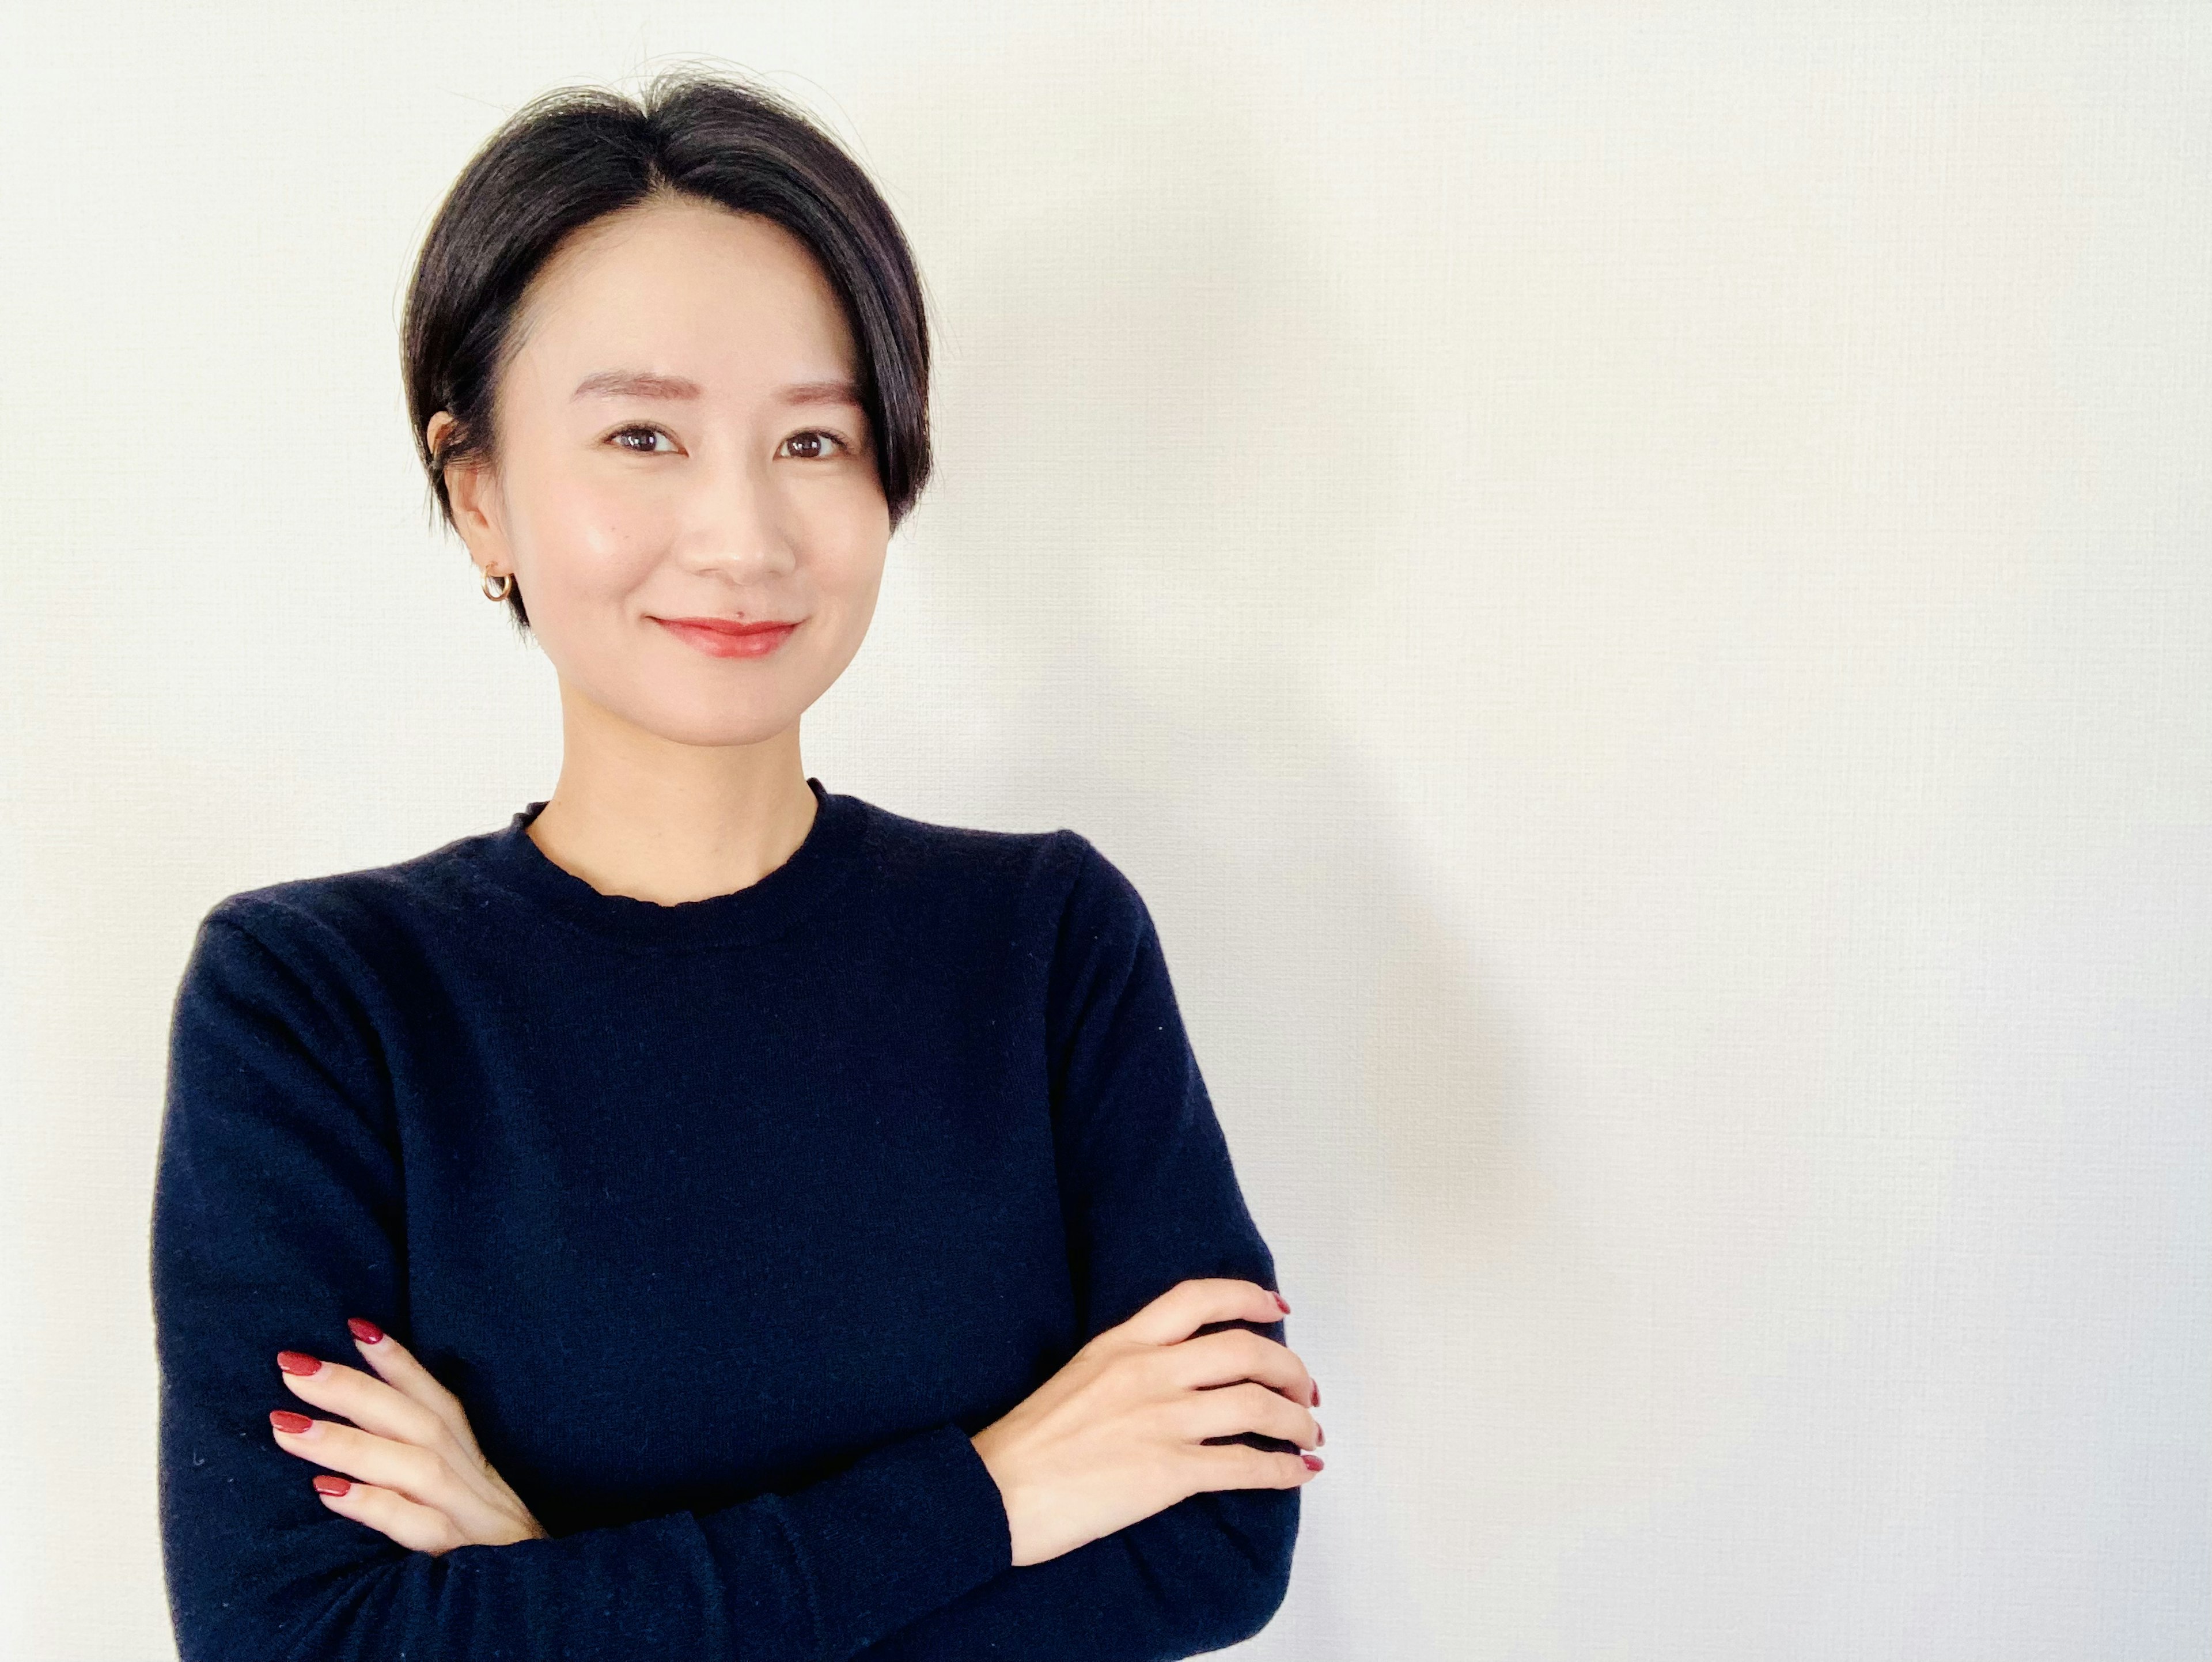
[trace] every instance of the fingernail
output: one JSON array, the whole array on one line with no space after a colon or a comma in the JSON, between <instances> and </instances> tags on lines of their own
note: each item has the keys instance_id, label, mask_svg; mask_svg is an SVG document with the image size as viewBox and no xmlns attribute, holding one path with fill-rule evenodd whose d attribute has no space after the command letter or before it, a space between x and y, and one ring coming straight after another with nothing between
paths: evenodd
<instances>
[{"instance_id":1,"label":"fingernail","mask_svg":"<svg viewBox=\"0 0 2212 1662\"><path fill-rule=\"evenodd\" d=\"M1317 1380L1311 1380L1312 1400L1310 1405L1315 1408L1318 1408L1321 1400L1319 1395Z\"/></svg>"},{"instance_id":2,"label":"fingernail","mask_svg":"<svg viewBox=\"0 0 2212 1662\"><path fill-rule=\"evenodd\" d=\"M1275 1292L1273 1295L1281 1311L1285 1314L1290 1313L1291 1308L1287 1302L1279 1292Z\"/></svg>"},{"instance_id":3,"label":"fingernail","mask_svg":"<svg viewBox=\"0 0 2212 1662\"><path fill-rule=\"evenodd\" d=\"M287 1350L277 1353L277 1362L282 1370L295 1375L312 1375L319 1372L323 1365L320 1360L307 1354Z\"/></svg>"},{"instance_id":4,"label":"fingernail","mask_svg":"<svg viewBox=\"0 0 2212 1662\"><path fill-rule=\"evenodd\" d=\"M295 1434L307 1431L314 1423L310 1416L288 1410L278 1409L270 1411L271 1423L280 1431Z\"/></svg>"},{"instance_id":5,"label":"fingernail","mask_svg":"<svg viewBox=\"0 0 2212 1662\"><path fill-rule=\"evenodd\" d=\"M374 1324L363 1318L356 1318L348 1319L348 1325L354 1336L364 1343L374 1343L382 1340L385 1336L382 1330Z\"/></svg>"},{"instance_id":6,"label":"fingernail","mask_svg":"<svg viewBox=\"0 0 2212 1662\"><path fill-rule=\"evenodd\" d=\"M1304 1454L1301 1457L1311 1470L1319 1471L1324 1469L1324 1462L1320 1457L1310 1454Z\"/></svg>"},{"instance_id":7,"label":"fingernail","mask_svg":"<svg viewBox=\"0 0 2212 1662\"><path fill-rule=\"evenodd\" d=\"M1316 1425L1316 1446L1325 1446L1326 1438L1325 1428Z\"/></svg>"},{"instance_id":8,"label":"fingernail","mask_svg":"<svg viewBox=\"0 0 2212 1662\"><path fill-rule=\"evenodd\" d=\"M314 1486L320 1493L334 1496L342 1496L348 1493L351 1483L347 1478L330 1474L317 1474L313 1480Z\"/></svg>"}]
</instances>

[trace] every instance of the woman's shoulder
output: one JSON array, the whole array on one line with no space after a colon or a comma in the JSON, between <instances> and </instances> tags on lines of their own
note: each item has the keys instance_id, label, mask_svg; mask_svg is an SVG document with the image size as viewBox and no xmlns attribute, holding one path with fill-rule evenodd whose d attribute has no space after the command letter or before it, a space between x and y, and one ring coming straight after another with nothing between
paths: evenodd
<instances>
[{"instance_id":1,"label":"woman's shoulder","mask_svg":"<svg viewBox=\"0 0 2212 1662\"><path fill-rule=\"evenodd\" d=\"M1065 935L1072 928L1085 934L1115 926L1143 930L1150 917L1133 883L1089 835L1067 825L1041 831L998 830L933 821L865 803L867 828L863 840L867 862L882 883L909 891L900 904L918 901L925 892L972 905L998 900L1012 902L1036 924Z\"/></svg>"},{"instance_id":2,"label":"woman's shoulder","mask_svg":"<svg viewBox=\"0 0 2212 1662\"><path fill-rule=\"evenodd\" d=\"M939 880L991 881L1068 862L1068 843L1077 836L1068 830L1024 831L980 827L924 819L856 797L849 799L863 815L860 855L878 872Z\"/></svg>"},{"instance_id":3,"label":"woman's shoulder","mask_svg":"<svg viewBox=\"0 0 2212 1662\"><path fill-rule=\"evenodd\" d=\"M1036 831L994 829L931 820L865 802L865 859L879 873L928 882L933 886L976 885L994 888L1048 892L1066 902L1084 891L1126 886L1127 880L1088 836L1069 826Z\"/></svg>"},{"instance_id":4,"label":"woman's shoulder","mask_svg":"<svg viewBox=\"0 0 2212 1662\"><path fill-rule=\"evenodd\" d=\"M387 862L347 868L326 874L278 879L227 893L207 908L198 927L199 935L243 935L262 952L302 970L311 967L343 977L367 971L382 947L419 934L425 919L463 913L471 903L466 869L486 835L455 838L427 851Z\"/></svg>"}]
</instances>

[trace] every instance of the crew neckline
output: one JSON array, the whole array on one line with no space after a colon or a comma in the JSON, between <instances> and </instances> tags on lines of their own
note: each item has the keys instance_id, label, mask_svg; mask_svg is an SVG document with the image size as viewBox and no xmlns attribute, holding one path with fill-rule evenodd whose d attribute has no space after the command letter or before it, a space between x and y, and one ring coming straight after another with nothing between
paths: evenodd
<instances>
[{"instance_id":1,"label":"crew neckline","mask_svg":"<svg viewBox=\"0 0 2212 1662\"><path fill-rule=\"evenodd\" d=\"M546 855L526 833L550 800L532 801L512 816L507 827L482 839L478 868L494 883L587 934L623 947L645 950L755 944L785 932L844 882L853 865L866 806L857 798L830 792L811 775L805 782L817 800L816 814L803 841L785 861L748 886L732 892L669 904L600 892Z\"/></svg>"}]
</instances>

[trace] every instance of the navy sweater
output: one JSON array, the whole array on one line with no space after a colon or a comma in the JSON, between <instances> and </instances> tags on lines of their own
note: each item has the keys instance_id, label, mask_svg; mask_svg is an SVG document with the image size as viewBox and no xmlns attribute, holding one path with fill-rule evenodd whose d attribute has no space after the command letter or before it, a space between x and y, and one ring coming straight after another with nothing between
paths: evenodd
<instances>
[{"instance_id":1,"label":"navy sweater","mask_svg":"<svg viewBox=\"0 0 2212 1662\"><path fill-rule=\"evenodd\" d=\"M1298 1489L1207 1491L1045 1563L1014 1568L1002 1499L969 1439L1054 1374L1084 1342L1189 1276L1275 1281L1181 1021L1152 920L1127 878L1078 832L987 832L914 820L810 781L817 814L791 859L746 889L671 906L600 893L539 853L523 829L544 806L407 861L233 894L202 922L175 999L149 1261L160 1363L159 1503L169 1603L183 1662L648 1662L1175 1659L1229 1646L1264 1627L1285 1594L1299 1513ZM270 1409L314 1410L282 1385L275 1355L293 1348L372 1372L348 1334L349 1316L386 1327L460 1397L484 1451L550 1538L417 1553L322 1505L311 1463L276 1446ZM1251 1433L1230 1440L1291 1452L1294 1445Z\"/></svg>"}]
</instances>

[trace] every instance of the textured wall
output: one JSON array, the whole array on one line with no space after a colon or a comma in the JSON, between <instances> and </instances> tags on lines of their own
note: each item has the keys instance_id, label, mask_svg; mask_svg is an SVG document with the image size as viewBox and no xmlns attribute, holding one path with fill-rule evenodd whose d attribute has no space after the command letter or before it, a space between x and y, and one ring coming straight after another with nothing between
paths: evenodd
<instances>
[{"instance_id":1,"label":"textured wall","mask_svg":"<svg viewBox=\"0 0 2212 1662\"><path fill-rule=\"evenodd\" d=\"M559 740L550 670L479 597L460 545L429 534L401 407L394 326L409 259L441 191L495 121L533 92L702 53L771 74L854 142L910 228L939 307L940 479L897 541L869 645L806 723L805 764L829 785L927 819L1090 834L1148 895L1249 1193L1296 1308L1288 1332L1324 1385L1329 1471L1308 1491L1297 1582L1253 1657L1417 1662L2199 1658L2212 1618L2212 8L2201 4L1462 6L590 4L10 8L0 27L0 555L6 914L0 972L0 1652L57 1662L168 1655L154 1516L152 1355L143 1252L169 998L198 916L235 888L402 857L504 819L552 783Z\"/></svg>"}]
</instances>

